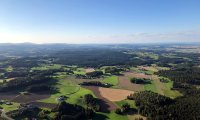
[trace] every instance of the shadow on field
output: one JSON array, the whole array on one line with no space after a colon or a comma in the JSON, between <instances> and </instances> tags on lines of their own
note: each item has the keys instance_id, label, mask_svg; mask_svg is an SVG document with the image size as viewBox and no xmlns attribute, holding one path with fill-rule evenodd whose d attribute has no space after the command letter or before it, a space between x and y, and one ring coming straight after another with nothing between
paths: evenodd
<instances>
[{"instance_id":1,"label":"shadow on field","mask_svg":"<svg viewBox=\"0 0 200 120\"><path fill-rule=\"evenodd\" d=\"M102 114L96 113L93 119L94 120L107 120L108 118L108 117Z\"/></svg>"},{"instance_id":2,"label":"shadow on field","mask_svg":"<svg viewBox=\"0 0 200 120\"><path fill-rule=\"evenodd\" d=\"M100 111L105 113L109 113L111 111L109 110L110 106L109 103L106 102L100 99L99 98L97 102L100 104L101 108L100 106Z\"/></svg>"},{"instance_id":3,"label":"shadow on field","mask_svg":"<svg viewBox=\"0 0 200 120\"><path fill-rule=\"evenodd\" d=\"M130 108L130 110L123 114L128 115L133 115L138 113L138 110L134 108Z\"/></svg>"}]
</instances>

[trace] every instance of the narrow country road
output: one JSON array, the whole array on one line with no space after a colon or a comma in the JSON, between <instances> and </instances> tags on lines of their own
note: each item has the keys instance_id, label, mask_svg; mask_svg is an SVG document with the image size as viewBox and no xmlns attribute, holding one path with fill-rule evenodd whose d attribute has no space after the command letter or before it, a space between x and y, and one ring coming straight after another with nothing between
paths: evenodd
<instances>
[{"instance_id":1,"label":"narrow country road","mask_svg":"<svg viewBox=\"0 0 200 120\"><path fill-rule=\"evenodd\" d=\"M5 109L0 110L2 111L1 116L2 117L8 120L15 120L7 116L5 111L3 110Z\"/></svg>"}]
</instances>

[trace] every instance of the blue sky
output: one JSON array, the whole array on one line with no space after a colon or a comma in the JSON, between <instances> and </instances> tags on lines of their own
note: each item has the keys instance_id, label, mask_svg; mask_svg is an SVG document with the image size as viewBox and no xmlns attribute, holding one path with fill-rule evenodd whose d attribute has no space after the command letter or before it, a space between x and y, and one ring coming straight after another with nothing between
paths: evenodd
<instances>
[{"instance_id":1,"label":"blue sky","mask_svg":"<svg viewBox=\"0 0 200 120\"><path fill-rule=\"evenodd\" d=\"M200 42L200 0L0 0L0 43L8 42L12 42L16 43L21 42L48 43L143 43L166 42Z\"/></svg>"}]
</instances>

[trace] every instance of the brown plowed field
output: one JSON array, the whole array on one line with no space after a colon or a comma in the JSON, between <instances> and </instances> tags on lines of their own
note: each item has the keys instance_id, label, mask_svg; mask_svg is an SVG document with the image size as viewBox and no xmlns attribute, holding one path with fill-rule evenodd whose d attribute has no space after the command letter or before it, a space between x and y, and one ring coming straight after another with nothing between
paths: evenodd
<instances>
[{"instance_id":1,"label":"brown plowed field","mask_svg":"<svg viewBox=\"0 0 200 120\"><path fill-rule=\"evenodd\" d=\"M120 101L126 99L128 95L135 93L132 91L126 90L118 89L104 88L100 87L98 88L101 95L103 97L109 100L110 101Z\"/></svg>"},{"instance_id":2,"label":"brown plowed field","mask_svg":"<svg viewBox=\"0 0 200 120\"><path fill-rule=\"evenodd\" d=\"M130 96L130 94L135 92L131 91L118 89L106 88L105 88L93 86L83 86L83 87L91 90L98 98L102 100L101 103L101 107L103 108L102 111L111 111L116 109L118 107L112 102L116 101L120 101L126 99L129 94Z\"/></svg>"},{"instance_id":3,"label":"brown plowed field","mask_svg":"<svg viewBox=\"0 0 200 120\"><path fill-rule=\"evenodd\" d=\"M93 86L83 86L83 87L92 91L93 91L94 94L100 99L101 99L100 103L101 107L101 111L104 112L108 112L116 109L117 107L114 103L105 98L100 94L99 87Z\"/></svg>"},{"instance_id":4,"label":"brown plowed field","mask_svg":"<svg viewBox=\"0 0 200 120\"><path fill-rule=\"evenodd\" d=\"M151 75L146 75L143 73L128 72L126 72L122 75L124 76L119 76L119 87L123 89L135 91L139 91L144 89L143 85L131 83L130 78L134 78L132 77L139 78L144 78L151 79Z\"/></svg>"},{"instance_id":5,"label":"brown plowed field","mask_svg":"<svg viewBox=\"0 0 200 120\"><path fill-rule=\"evenodd\" d=\"M118 86L123 89L135 91L143 90L143 85L137 84L135 84L131 83L131 82L127 76L119 76L119 82Z\"/></svg>"},{"instance_id":6,"label":"brown plowed field","mask_svg":"<svg viewBox=\"0 0 200 120\"><path fill-rule=\"evenodd\" d=\"M85 73L93 72L96 70L93 68L88 68L84 70L87 72Z\"/></svg>"}]
</instances>

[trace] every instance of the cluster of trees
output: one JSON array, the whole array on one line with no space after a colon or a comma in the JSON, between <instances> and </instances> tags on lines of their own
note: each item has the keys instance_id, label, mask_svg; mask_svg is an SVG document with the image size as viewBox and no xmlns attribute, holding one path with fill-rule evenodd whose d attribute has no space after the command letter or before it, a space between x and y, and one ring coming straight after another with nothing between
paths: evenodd
<instances>
[{"instance_id":1,"label":"cluster of trees","mask_svg":"<svg viewBox=\"0 0 200 120\"><path fill-rule=\"evenodd\" d=\"M190 120L199 119L200 109L199 110L200 104L200 95L194 96L185 96L174 99L169 98L149 91L145 91L137 93L136 93L129 96L127 98L131 100L135 100L136 105L138 108L139 113L151 120L169 119L178 120L186 120L184 119Z\"/></svg>"},{"instance_id":2,"label":"cluster of trees","mask_svg":"<svg viewBox=\"0 0 200 120\"><path fill-rule=\"evenodd\" d=\"M92 117L95 113L93 110L88 108L86 109L80 106L67 103L64 101L60 103L56 108L51 111L56 112L57 112L56 117L55 115L55 120L82 120L91 119Z\"/></svg>"},{"instance_id":3,"label":"cluster of trees","mask_svg":"<svg viewBox=\"0 0 200 120\"><path fill-rule=\"evenodd\" d=\"M105 73L109 73L115 75L120 75L120 71L121 72L125 70L123 68L115 67L108 67L106 68L105 69Z\"/></svg>"},{"instance_id":4,"label":"cluster of trees","mask_svg":"<svg viewBox=\"0 0 200 120\"><path fill-rule=\"evenodd\" d=\"M178 56L174 58L172 57L167 57L160 55L158 61L157 59L157 63L159 66L168 67L172 67L169 65L170 63L175 64L179 64L184 63L188 61L187 59L179 58Z\"/></svg>"},{"instance_id":5,"label":"cluster of trees","mask_svg":"<svg viewBox=\"0 0 200 120\"><path fill-rule=\"evenodd\" d=\"M88 108L92 109L93 110L98 112L98 110L99 112L101 108L100 107L98 99L93 97L91 94L87 94L84 96L84 100Z\"/></svg>"},{"instance_id":6,"label":"cluster of trees","mask_svg":"<svg viewBox=\"0 0 200 120\"><path fill-rule=\"evenodd\" d=\"M169 79L164 77L162 77L161 79L160 77L160 82L167 83L169 82Z\"/></svg>"},{"instance_id":7,"label":"cluster of trees","mask_svg":"<svg viewBox=\"0 0 200 120\"><path fill-rule=\"evenodd\" d=\"M10 116L12 117L10 118L19 119L26 119L39 118L39 116L38 115L41 110L41 109L37 107L34 107L30 108L20 108L16 110L8 112L7 114ZM47 120L49 120L48 118Z\"/></svg>"},{"instance_id":8,"label":"cluster of trees","mask_svg":"<svg viewBox=\"0 0 200 120\"><path fill-rule=\"evenodd\" d=\"M89 86L93 86L106 87L111 87L112 85L107 83L103 83L99 81L91 81L87 82L84 82L80 84L82 85Z\"/></svg>"},{"instance_id":9,"label":"cluster of trees","mask_svg":"<svg viewBox=\"0 0 200 120\"><path fill-rule=\"evenodd\" d=\"M131 82L137 84L151 84L151 81L149 79L143 78L131 78Z\"/></svg>"},{"instance_id":10,"label":"cluster of trees","mask_svg":"<svg viewBox=\"0 0 200 120\"><path fill-rule=\"evenodd\" d=\"M84 67L92 67L97 68L95 67L110 66L119 65L123 65L130 61L132 57L132 56L129 55L124 53L121 51L112 49L102 48L92 48L88 49L82 48L81 49L77 49L63 50L50 55L50 56L54 58L59 58L55 61L53 62L60 64L72 65L76 65Z\"/></svg>"},{"instance_id":11,"label":"cluster of trees","mask_svg":"<svg viewBox=\"0 0 200 120\"><path fill-rule=\"evenodd\" d=\"M66 72L66 74L73 74L75 73L71 70L68 70L63 68L59 69L55 69L41 70L31 70L31 68L27 68L19 67L20 68L16 67L18 68L13 68L13 70L9 72L8 73L5 69L4 71L5 68L0 70L2 70L1 74L2 73L4 74L0 76L0 79L7 78L12 78L21 77L25 77L37 75L46 76L50 76L54 74L54 73L61 72Z\"/></svg>"},{"instance_id":12,"label":"cluster of trees","mask_svg":"<svg viewBox=\"0 0 200 120\"><path fill-rule=\"evenodd\" d=\"M31 68L36 66L40 66L38 65L45 63L41 61L40 60L41 57L21 57L23 58L19 58L12 60L8 63L6 64L10 65L15 68Z\"/></svg>"},{"instance_id":13,"label":"cluster of trees","mask_svg":"<svg viewBox=\"0 0 200 120\"><path fill-rule=\"evenodd\" d=\"M0 92L5 91L10 91L21 88L26 88L31 85L36 84L40 84L42 81L42 83L50 81L51 81L55 80L51 77L39 76L33 76L31 77L21 77L15 78L15 79L5 83L6 84L1 85L0 88Z\"/></svg>"},{"instance_id":14,"label":"cluster of trees","mask_svg":"<svg viewBox=\"0 0 200 120\"><path fill-rule=\"evenodd\" d=\"M55 73L60 72L65 72L67 74L73 74L75 73L71 70L67 70L62 68L60 69L51 69L40 71L42 70L35 70L31 72L29 72L29 75L39 75L37 74L41 75L46 76L51 76Z\"/></svg>"},{"instance_id":15,"label":"cluster of trees","mask_svg":"<svg viewBox=\"0 0 200 120\"><path fill-rule=\"evenodd\" d=\"M78 74L77 73L76 78L87 79L92 79L101 77L103 74L103 72L101 71L95 71L91 72L85 74L87 75Z\"/></svg>"},{"instance_id":16,"label":"cluster of trees","mask_svg":"<svg viewBox=\"0 0 200 120\"><path fill-rule=\"evenodd\" d=\"M156 73L157 74L160 76L163 76L168 78L172 80L176 83L181 83L179 84L185 83L197 85L200 85L200 68L198 67L188 67L186 66L182 68L174 68L170 70L163 70Z\"/></svg>"},{"instance_id":17,"label":"cluster of trees","mask_svg":"<svg viewBox=\"0 0 200 120\"><path fill-rule=\"evenodd\" d=\"M46 84L39 84L35 85L32 85L27 87L27 91L30 92L34 92L32 93L37 92L50 91L53 89L52 87Z\"/></svg>"},{"instance_id":18,"label":"cluster of trees","mask_svg":"<svg viewBox=\"0 0 200 120\"><path fill-rule=\"evenodd\" d=\"M124 103L126 104L123 104L121 108L117 108L115 111L116 114L125 114L130 111L132 110L133 113L133 109L131 109L130 105L128 103Z\"/></svg>"},{"instance_id":19,"label":"cluster of trees","mask_svg":"<svg viewBox=\"0 0 200 120\"><path fill-rule=\"evenodd\" d=\"M43 110L37 107L23 107L13 111L11 111L7 114L10 114L8 115L15 119L29 119L48 120L87 120L92 118L95 114L94 110L89 108L84 108L78 105L76 105L70 104L64 101L60 103L54 108L50 111L47 110ZM49 114L52 113L50 112L55 113L53 117L52 115L50 118Z\"/></svg>"},{"instance_id":20,"label":"cluster of trees","mask_svg":"<svg viewBox=\"0 0 200 120\"><path fill-rule=\"evenodd\" d=\"M103 75L103 72L101 71L92 71L94 72L90 72L86 73L86 76L94 78L98 78Z\"/></svg>"},{"instance_id":21,"label":"cluster of trees","mask_svg":"<svg viewBox=\"0 0 200 120\"><path fill-rule=\"evenodd\" d=\"M29 72L27 71L17 70L15 71L9 72L5 72L3 76L0 77L2 78L8 78L21 77L27 76Z\"/></svg>"},{"instance_id":22,"label":"cluster of trees","mask_svg":"<svg viewBox=\"0 0 200 120\"><path fill-rule=\"evenodd\" d=\"M32 70L28 68L24 68L18 67L20 68L16 67L18 68L14 68L11 72L7 72L3 73L0 77L0 79L3 79L7 82L3 82L1 86L0 87L0 92L4 91L8 91L17 89L21 88L25 88L29 91L36 92L36 91L45 90L49 90L50 88L50 86L46 86L40 84L43 83L51 81L55 81L53 77L50 77L54 75L54 73L61 72L66 72L66 74L73 74L73 71L71 70L67 70L62 68L60 69L39 70ZM12 78L12 80L8 81L6 81L6 78Z\"/></svg>"}]
</instances>

